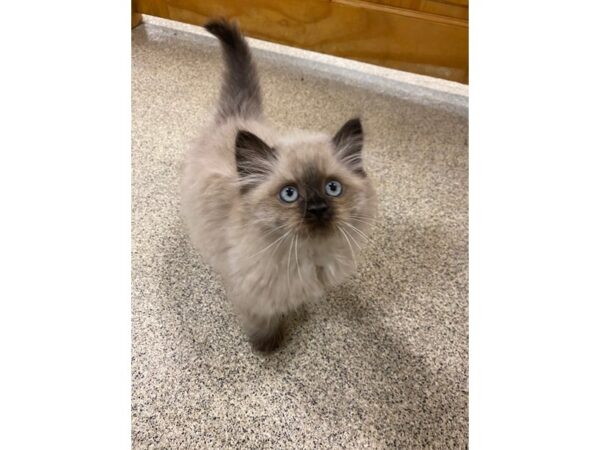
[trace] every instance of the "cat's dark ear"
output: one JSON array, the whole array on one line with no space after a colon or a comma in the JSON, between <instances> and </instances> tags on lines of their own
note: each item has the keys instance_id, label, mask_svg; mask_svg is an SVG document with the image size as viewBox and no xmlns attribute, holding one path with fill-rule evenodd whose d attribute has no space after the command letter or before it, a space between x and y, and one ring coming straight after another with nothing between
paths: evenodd
<instances>
[{"instance_id":1,"label":"cat's dark ear","mask_svg":"<svg viewBox=\"0 0 600 450\"><path fill-rule=\"evenodd\" d=\"M239 130L236 137L235 144L235 152L237 171L241 178L246 178L250 177L254 180L271 172L273 162L276 158L276 154L275 150L254 134L245 130Z\"/></svg>"},{"instance_id":2,"label":"cat's dark ear","mask_svg":"<svg viewBox=\"0 0 600 450\"><path fill-rule=\"evenodd\" d=\"M353 118L346 122L335 135L333 139L334 148L338 157L344 163L354 172L364 177L366 174L363 168L362 159L363 140L364 136L361 122L359 118Z\"/></svg>"}]
</instances>

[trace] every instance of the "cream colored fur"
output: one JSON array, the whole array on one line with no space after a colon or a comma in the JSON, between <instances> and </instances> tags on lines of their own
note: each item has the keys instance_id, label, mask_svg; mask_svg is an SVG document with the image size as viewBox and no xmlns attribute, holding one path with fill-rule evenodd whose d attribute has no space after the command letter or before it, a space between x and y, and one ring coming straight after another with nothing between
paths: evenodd
<instances>
[{"instance_id":1,"label":"cream colored fur","mask_svg":"<svg viewBox=\"0 0 600 450\"><path fill-rule=\"evenodd\" d=\"M207 126L186 154L182 186L182 212L193 243L207 262L221 274L228 294L236 309L249 336L274 334L282 316L304 303L321 298L327 289L344 281L355 269L360 246L364 245L376 211L375 193L368 177L358 175L351 170L353 164L336 157L332 136L301 131L281 133L260 117L249 119L233 116L224 119L216 113L213 123ZM284 204L277 195L284 184L300 179L307 167L316 167L318 171L341 182L344 188L343 195L335 199L336 214L331 232L314 234L308 230L297 205ZM236 165L235 141L239 130L250 131L276 150L278 160L271 162L270 174L257 185L243 194L240 189L242 184Z\"/></svg>"},{"instance_id":2,"label":"cream colored fur","mask_svg":"<svg viewBox=\"0 0 600 450\"><path fill-rule=\"evenodd\" d=\"M375 216L375 194L368 178L359 178L334 159L330 136L299 132L287 136L278 134L268 124L255 121L243 121L234 118L223 123L210 125L187 155L183 181L183 212L193 243L204 257L222 276L231 299L242 316L256 316L264 318L288 312L305 302L318 299L327 289L340 283L352 273L360 245L365 244L365 239L355 228L367 235L370 221ZM339 230L327 237L310 237L302 233L302 224L290 221L288 227L276 231L282 211L289 207L270 194L271 184L275 184L282 175L293 176L295 166L302 170L303 161L315 161L343 175L345 190L353 189L353 203L340 219L352 225L340 224L346 235ZM234 144L236 134L239 129L251 131L280 152L282 161L271 178L271 183L267 182L243 196L239 193L239 184L235 161Z\"/></svg>"}]
</instances>

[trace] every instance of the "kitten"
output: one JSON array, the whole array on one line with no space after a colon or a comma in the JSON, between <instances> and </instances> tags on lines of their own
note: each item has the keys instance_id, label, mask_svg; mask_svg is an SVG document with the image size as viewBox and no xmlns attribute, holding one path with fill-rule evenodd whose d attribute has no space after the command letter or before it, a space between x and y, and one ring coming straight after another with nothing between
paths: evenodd
<instances>
[{"instance_id":1,"label":"kitten","mask_svg":"<svg viewBox=\"0 0 600 450\"><path fill-rule=\"evenodd\" d=\"M225 62L224 76L216 117L186 156L182 188L182 210L194 246L222 276L226 289L252 345L257 351L270 351L278 347L283 337L282 318L303 303L322 297L327 288L339 284L356 269L356 252L364 242L376 212L375 192L362 164L363 130L359 119L352 119L345 123L333 137L320 133L301 131L279 133L263 116L261 92L257 74L248 45L237 26L224 20L208 22L205 28L220 40Z\"/></svg>"}]
</instances>

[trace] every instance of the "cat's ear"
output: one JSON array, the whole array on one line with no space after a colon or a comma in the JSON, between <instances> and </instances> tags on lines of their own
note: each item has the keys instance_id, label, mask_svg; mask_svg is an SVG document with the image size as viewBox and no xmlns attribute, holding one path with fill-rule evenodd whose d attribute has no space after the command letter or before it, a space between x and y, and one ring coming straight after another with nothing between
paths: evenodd
<instances>
[{"instance_id":1,"label":"cat's ear","mask_svg":"<svg viewBox=\"0 0 600 450\"><path fill-rule=\"evenodd\" d=\"M241 178L252 177L252 179L266 175L272 171L272 164L276 158L276 154L275 150L254 134L245 130L239 130L236 137L235 144L235 152L237 171Z\"/></svg>"},{"instance_id":2,"label":"cat's ear","mask_svg":"<svg viewBox=\"0 0 600 450\"><path fill-rule=\"evenodd\" d=\"M344 163L354 172L362 176L366 176L362 162L363 134L363 129L359 118L353 118L346 122L335 135L333 138L333 144L335 149L336 155Z\"/></svg>"}]
</instances>

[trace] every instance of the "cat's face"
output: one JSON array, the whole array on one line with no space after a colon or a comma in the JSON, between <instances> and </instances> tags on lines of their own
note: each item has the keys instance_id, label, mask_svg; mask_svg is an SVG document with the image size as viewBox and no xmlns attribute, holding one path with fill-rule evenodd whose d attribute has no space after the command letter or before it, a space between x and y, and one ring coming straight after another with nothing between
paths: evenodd
<instances>
[{"instance_id":1,"label":"cat's face","mask_svg":"<svg viewBox=\"0 0 600 450\"><path fill-rule=\"evenodd\" d=\"M354 224L365 220L372 208L372 189L362 166L362 127L356 118L344 125L332 140L321 136L278 143L272 148L250 133L243 131L239 133L236 145L236 155L241 183L242 195L250 213L267 230L278 230L281 234L289 231L307 238L321 238L338 233Z\"/></svg>"}]
</instances>

